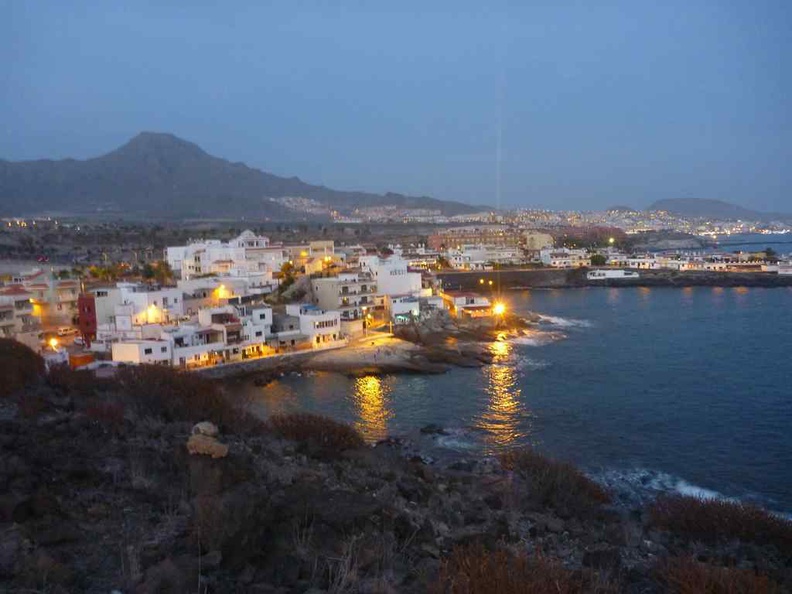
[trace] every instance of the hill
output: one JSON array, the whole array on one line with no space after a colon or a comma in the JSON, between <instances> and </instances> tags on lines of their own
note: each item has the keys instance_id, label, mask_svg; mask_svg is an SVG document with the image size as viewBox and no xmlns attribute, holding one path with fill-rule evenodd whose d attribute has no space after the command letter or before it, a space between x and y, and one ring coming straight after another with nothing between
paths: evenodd
<instances>
[{"instance_id":1,"label":"hill","mask_svg":"<svg viewBox=\"0 0 792 594\"><path fill-rule=\"evenodd\" d=\"M113 213L163 218L243 216L250 219L286 220L300 218L324 218L323 209L334 209L346 214L360 206L387 205L438 210L447 215L475 212L482 209L461 203L390 193L384 195L362 192L340 191L306 183L296 177L286 178L210 155L197 145L170 134L143 132L119 148L99 157L85 160L66 159L13 162L0 160L0 215L29 215L50 212L81 214ZM303 197L318 203L311 213L273 201L285 197Z\"/></svg>"},{"instance_id":2,"label":"hill","mask_svg":"<svg viewBox=\"0 0 792 594\"><path fill-rule=\"evenodd\" d=\"M660 210L671 212L680 216L708 218L727 220L766 220L779 218L784 219L791 218L788 214L784 215L776 213L765 213L749 209L720 200L708 199L686 198L682 199L665 199L657 201L650 205L647 210L653 211Z\"/></svg>"}]
</instances>

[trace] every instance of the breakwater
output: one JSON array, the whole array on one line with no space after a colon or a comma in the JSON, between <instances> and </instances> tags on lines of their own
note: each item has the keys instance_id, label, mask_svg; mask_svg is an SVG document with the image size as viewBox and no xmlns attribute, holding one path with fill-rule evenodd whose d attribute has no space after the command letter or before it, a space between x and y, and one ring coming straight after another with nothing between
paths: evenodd
<instances>
[{"instance_id":1,"label":"breakwater","mask_svg":"<svg viewBox=\"0 0 792 594\"><path fill-rule=\"evenodd\" d=\"M779 275L774 273L756 272L734 272L651 270L640 270L638 279L610 279L591 281L585 277L589 269L584 268L572 269L538 269L456 272L442 272L437 275L446 289L492 291L528 288L580 288L589 286L636 287L792 287L792 275Z\"/></svg>"}]
</instances>

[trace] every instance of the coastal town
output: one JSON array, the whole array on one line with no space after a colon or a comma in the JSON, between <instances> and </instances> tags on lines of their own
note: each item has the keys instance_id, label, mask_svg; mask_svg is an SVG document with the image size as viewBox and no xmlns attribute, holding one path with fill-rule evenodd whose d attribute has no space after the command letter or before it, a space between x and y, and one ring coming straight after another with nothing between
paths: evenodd
<instances>
[{"instance_id":1,"label":"coastal town","mask_svg":"<svg viewBox=\"0 0 792 594\"><path fill-rule=\"evenodd\" d=\"M199 369L345 347L371 334L392 335L395 328L428 321L442 312L456 319L494 319L505 312L500 275L518 271L588 271L581 282L591 285L638 281L642 275L663 270L678 273L749 273L766 277L792 278L792 262L774 251L726 251L693 249L689 243L678 249L644 250L629 241L632 236L619 227L579 225L538 229L519 225L490 223L438 228L419 243L336 242L332 239L311 239L301 242L272 241L268 236L248 230L227 239L201 238L142 252L143 267L123 261L103 266L101 260L87 269L58 265L41 256L35 266L5 275L0 288L0 335L17 339L55 362L70 362L73 367L149 363L185 369ZM56 226L52 221L4 220L4 228L18 231Z\"/></svg>"}]
</instances>

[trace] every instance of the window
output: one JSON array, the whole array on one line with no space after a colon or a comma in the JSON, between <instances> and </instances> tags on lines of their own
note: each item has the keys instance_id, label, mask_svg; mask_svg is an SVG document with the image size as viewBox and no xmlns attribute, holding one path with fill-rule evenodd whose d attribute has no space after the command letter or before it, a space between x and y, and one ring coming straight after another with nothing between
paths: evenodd
<instances>
[{"instance_id":1,"label":"window","mask_svg":"<svg viewBox=\"0 0 792 594\"><path fill-rule=\"evenodd\" d=\"M152 353L152 348L145 348L144 350L144 354L149 355L153 354Z\"/></svg>"},{"instance_id":2,"label":"window","mask_svg":"<svg viewBox=\"0 0 792 594\"><path fill-rule=\"evenodd\" d=\"M264 320L266 317L266 313L262 313L258 315L260 320Z\"/></svg>"},{"instance_id":3,"label":"window","mask_svg":"<svg viewBox=\"0 0 792 594\"><path fill-rule=\"evenodd\" d=\"M257 331L255 334L256 337L260 337L262 336L262 332L261 331Z\"/></svg>"},{"instance_id":4,"label":"window","mask_svg":"<svg viewBox=\"0 0 792 594\"><path fill-rule=\"evenodd\" d=\"M161 346L161 353L166 353L167 351L167 347L163 346L162 348Z\"/></svg>"}]
</instances>

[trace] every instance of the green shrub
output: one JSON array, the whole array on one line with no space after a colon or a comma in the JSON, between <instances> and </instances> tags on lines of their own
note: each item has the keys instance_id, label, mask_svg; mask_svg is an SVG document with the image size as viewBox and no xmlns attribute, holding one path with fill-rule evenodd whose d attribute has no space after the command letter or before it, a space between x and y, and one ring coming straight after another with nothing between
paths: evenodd
<instances>
[{"instance_id":1,"label":"green shrub","mask_svg":"<svg viewBox=\"0 0 792 594\"><path fill-rule=\"evenodd\" d=\"M531 499L539 505L553 507L560 511L575 513L587 512L601 504L610 502L610 496L606 491L571 464L550 459L528 448L504 452L499 458L503 468L512 471L528 481Z\"/></svg>"},{"instance_id":2,"label":"green shrub","mask_svg":"<svg viewBox=\"0 0 792 594\"><path fill-rule=\"evenodd\" d=\"M742 569L719 567L698 562L691 558L672 558L663 561L656 566L655 573L658 580L669 594L773 594L780 591L777 585L765 576L758 575L752 571Z\"/></svg>"},{"instance_id":3,"label":"green shrub","mask_svg":"<svg viewBox=\"0 0 792 594\"><path fill-rule=\"evenodd\" d=\"M702 541L711 542L734 539L761 544L773 544L783 551L792 552L792 522L753 505L739 502L683 496L668 496L658 498L649 509L651 522L654 526Z\"/></svg>"},{"instance_id":4,"label":"green shrub","mask_svg":"<svg viewBox=\"0 0 792 594\"><path fill-rule=\"evenodd\" d=\"M43 358L23 344L12 339L0 338L0 379L0 397L8 396L32 384L44 376L45 369Z\"/></svg>"},{"instance_id":5,"label":"green shrub","mask_svg":"<svg viewBox=\"0 0 792 594\"><path fill-rule=\"evenodd\" d=\"M307 413L294 413L296 414L275 415L269 418L267 425L271 432L280 437L294 441L301 445L305 452L316 457L333 457L345 450L359 448L365 445L365 441L357 431L349 426L326 417Z\"/></svg>"}]
</instances>

